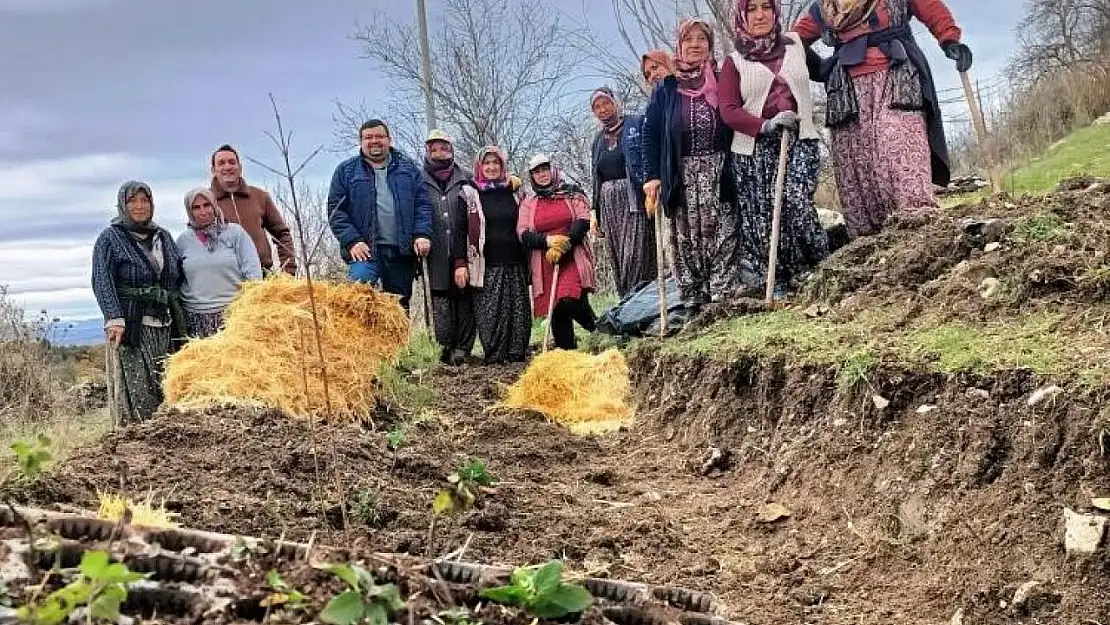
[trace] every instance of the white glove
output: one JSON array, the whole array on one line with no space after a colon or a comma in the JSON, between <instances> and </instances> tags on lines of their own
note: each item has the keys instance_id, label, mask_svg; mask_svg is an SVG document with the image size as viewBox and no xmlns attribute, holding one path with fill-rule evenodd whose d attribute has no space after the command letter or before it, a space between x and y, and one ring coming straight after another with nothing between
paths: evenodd
<instances>
[{"instance_id":1,"label":"white glove","mask_svg":"<svg viewBox=\"0 0 1110 625\"><path fill-rule=\"evenodd\" d=\"M798 129L800 121L798 114L792 111L784 111L777 114L772 118L764 122L761 129L761 134L770 134L781 128L793 131Z\"/></svg>"}]
</instances>

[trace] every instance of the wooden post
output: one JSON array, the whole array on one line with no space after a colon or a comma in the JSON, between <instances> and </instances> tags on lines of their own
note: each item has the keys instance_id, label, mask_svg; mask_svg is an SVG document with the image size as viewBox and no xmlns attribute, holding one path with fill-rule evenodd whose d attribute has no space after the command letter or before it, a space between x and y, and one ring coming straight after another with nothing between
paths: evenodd
<instances>
[{"instance_id":1,"label":"wooden post","mask_svg":"<svg viewBox=\"0 0 1110 625\"><path fill-rule=\"evenodd\" d=\"M959 72L966 101L968 105L976 135L977 142L984 158L987 162L988 172L993 193L1001 193L1003 189L1002 182L992 152L988 147L987 127L975 91L972 86L970 77L967 72Z\"/></svg>"}]
</instances>

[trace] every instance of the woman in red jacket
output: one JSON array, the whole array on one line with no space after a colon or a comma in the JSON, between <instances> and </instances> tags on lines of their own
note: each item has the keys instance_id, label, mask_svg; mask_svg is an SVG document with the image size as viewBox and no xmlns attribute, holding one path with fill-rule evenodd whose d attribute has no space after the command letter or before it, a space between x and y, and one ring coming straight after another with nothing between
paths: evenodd
<instances>
[{"instance_id":1,"label":"woman in red jacket","mask_svg":"<svg viewBox=\"0 0 1110 625\"><path fill-rule=\"evenodd\" d=\"M571 350L577 347L573 326L574 321L592 333L596 328L596 320L587 296L594 289L595 281L592 253L586 239L590 226L590 209L585 195L578 187L565 183L550 157L540 153L529 162L529 173L533 193L520 204L517 226L518 235L529 255L533 296L533 315L539 319L549 315L552 334L556 348ZM556 289L554 311L548 311L551 289ZM555 265L559 267L558 283L553 285Z\"/></svg>"},{"instance_id":2,"label":"woman in red jacket","mask_svg":"<svg viewBox=\"0 0 1110 625\"><path fill-rule=\"evenodd\" d=\"M912 17L924 23L962 73L972 66L972 53L960 40L962 34L944 0L815 0L809 11L801 17L794 28L807 46L820 39L834 48L834 54L821 68L828 96L825 124L832 129L832 148L839 191L847 228L853 237L878 233L890 215L937 209L933 184L948 185L950 174L941 113L930 67L909 26Z\"/></svg>"}]
</instances>

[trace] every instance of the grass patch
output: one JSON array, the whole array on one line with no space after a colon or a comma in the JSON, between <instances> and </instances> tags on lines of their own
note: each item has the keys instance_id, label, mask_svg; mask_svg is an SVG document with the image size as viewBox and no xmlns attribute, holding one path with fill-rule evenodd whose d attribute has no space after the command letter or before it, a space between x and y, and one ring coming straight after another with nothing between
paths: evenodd
<instances>
[{"instance_id":1,"label":"grass patch","mask_svg":"<svg viewBox=\"0 0 1110 625\"><path fill-rule=\"evenodd\" d=\"M1110 348L1110 335L1097 329L1078 328L1064 315L1037 314L991 323L943 322L926 317L905 328L891 322L898 311L875 311L848 321L811 319L798 312L786 310L735 318L721 322L691 340L670 340L662 347L665 353L718 356L744 352L766 357L784 356L793 360L828 365L836 368L838 385L845 391L867 380L876 366L883 362L934 372L987 374L1021 368L1046 376L1074 377L1088 384L1110 384L1110 369L1103 356Z\"/></svg>"},{"instance_id":2,"label":"grass patch","mask_svg":"<svg viewBox=\"0 0 1110 625\"><path fill-rule=\"evenodd\" d=\"M12 443L21 440L31 440L40 434L44 434L52 441L48 449L54 462L64 460L77 448L98 439L111 429L109 411L105 408L78 415L56 416L40 422L8 422L0 424L0 473L6 472L14 466L14 457L9 453Z\"/></svg>"},{"instance_id":3,"label":"grass patch","mask_svg":"<svg viewBox=\"0 0 1110 625\"><path fill-rule=\"evenodd\" d=\"M1018 220L1014 227L1013 238L1020 243L1050 243L1062 240L1070 234L1072 226L1056 213L1045 212L1029 216Z\"/></svg>"},{"instance_id":4,"label":"grass patch","mask_svg":"<svg viewBox=\"0 0 1110 625\"><path fill-rule=\"evenodd\" d=\"M430 406L437 397L435 390L423 380L439 365L440 347L428 332L422 329L413 331L409 342L400 353L396 365L383 364L379 373L379 379L383 393L395 404L410 412L416 413Z\"/></svg>"},{"instance_id":5,"label":"grass patch","mask_svg":"<svg viewBox=\"0 0 1110 625\"><path fill-rule=\"evenodd\" d=\"M1110 124L1093 124L1076 131L1053 146L1040 157L1021 164L1005 173L1003 181L1004 190L1014 196L1027 195L1040 195L1053 191L1061 180L1071 177L1086 175L1098 177L1110 177ZM942 206L947 207L976 202L989 196L989 189L969 194L950 196L941 199Z\"/></svg>"},{"instance_id":6,"label":"grass patch","mask_svg":"<svg viewBox=\"0 0 1110 625\"><path fill-rule=\"evenodd\" d=\"M588 351L598 351L599 346L616 344L606 342L607 337L599 337L586 331L575 323L574 327L576 339L578 340L580 349L584 349ZM603 293L591 295L590 303L595 315L599 316L620 301L617 294ZM534 318L532 322L530 344L536 348L540 348L544 337L546 318Z\"/></svg>"}]
</instances>

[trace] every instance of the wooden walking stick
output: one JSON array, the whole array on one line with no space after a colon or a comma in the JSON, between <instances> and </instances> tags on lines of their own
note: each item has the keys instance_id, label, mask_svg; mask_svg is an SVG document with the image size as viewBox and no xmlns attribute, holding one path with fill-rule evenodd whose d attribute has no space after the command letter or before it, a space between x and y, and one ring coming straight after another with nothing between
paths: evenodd
<instances>
[{"instance_id":1,"label":"wooden walking stick","mask_svg":"<svg viewBox=\"0 0 1110 625\"><path fill-rule=\"evenodd\" d=\"M554 309L556 302L556 297L558 281L560 270L559 264L554 264L551 290L549 297L549 305L547 313L548 317L543 342L542 349L543 353L548 351L548 345L552 332L552 324Z\"/></svg>"},{"instance_id":2,"label":"wooden walking stick","mask_svg":"<svg viewBox=\"0 0 1110 625\"><path fill-rule=\"evenodd\" d=\"M118 348L110 342L105 341L105 366L107 382L106 387L109 415L113 432L119 427L120 417L120 405L118 393L120 383L119 379L120 367Z\"/></svg>"},{"instance_id":3,"label":"wooden walking stick","mask_svg":"<svg viewBox=\"0 0 1110 625\"><path fill-rule=\"evenodd\" d=\"M422 256L421 259L423 275L422 280L424 293L425 307L425 321L431 335L434 337L435 333L434 314L432 307L432 301L430 283L430 277L427 260L427 256Z\"/></svg>"},{"instance_id":4,"label":"wooden walking stick","mask_svg":"<svg viewBox=\"0 0 1110 625\"><path fill-rule=\"evenodd\" d=\"M773 305L779 245L780 241L782 209L785 181L791 136L790 130L783 129L775 186L772 229L768 265L765 298L765 304Z\"/></svg>"},{"instance_id":5,"label":"wooden walking stick","mask_svg":"<svg viewBox=\"0 0 1110 625\"><path fill-rule=\"evenodd\" d=\"M663 217L659 211L657 195L652 195L646 199L647 206L653 214L652 218L654 222L654 233L656 245L657 279L659 294L660 326L660 337L664 338L668 331L668 305L666 292L663 223Z\"/></svg>"},{"instance_id":6,"label":"wooden walking stick","mask_svg":"<svg viewBox=\"0 0 1110 625\"><path fill-rule=\"evenodd\" d=\"M995 162L987 147L987 129L984 117L970 79L968 72L960 72L960 76L965 98L967 102L975 131L977 142L987 163L989 176L993 193L999 193L1003 191L1002 182L998 175Z\"/></svg>"}]
</instances>

